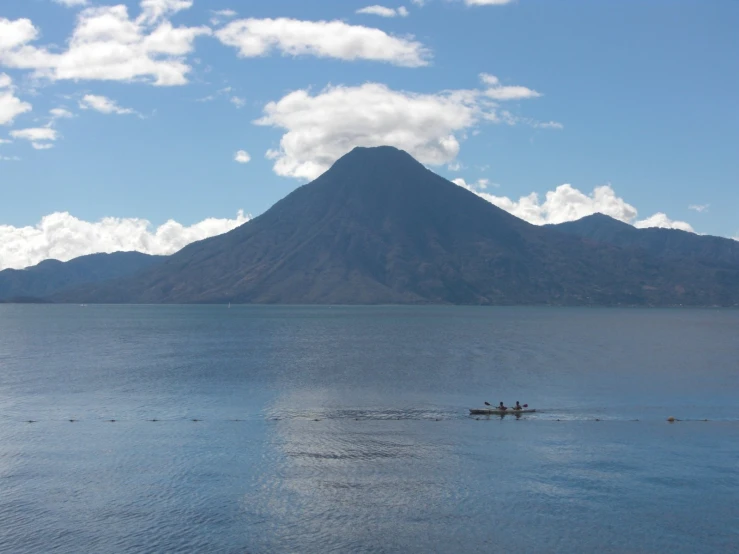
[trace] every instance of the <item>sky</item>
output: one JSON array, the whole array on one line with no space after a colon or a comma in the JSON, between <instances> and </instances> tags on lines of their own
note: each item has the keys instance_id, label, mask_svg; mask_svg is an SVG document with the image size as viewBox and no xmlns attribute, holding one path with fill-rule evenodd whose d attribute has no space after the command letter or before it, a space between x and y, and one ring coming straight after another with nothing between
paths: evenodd
<instances>
[{"instance_id":1,"label":"sky","mask_svg":"<svg viewBox=\"0 0 739 554\"><path fill-rule=\"evenodd\" d=\"M640 227L661 226L739 239L739 32L739 2L732 0L406 0L402 1L306 0L1 0L0 5L0 269L26 267L47 258L66 260L88 253L134 250L156 254L170 254L191 242L228 231L262 213L294 189L314 179L355 146L391 145L404 149L434 171L533 224L558 223L601 212Z\"/></svg>"}]
</instances>

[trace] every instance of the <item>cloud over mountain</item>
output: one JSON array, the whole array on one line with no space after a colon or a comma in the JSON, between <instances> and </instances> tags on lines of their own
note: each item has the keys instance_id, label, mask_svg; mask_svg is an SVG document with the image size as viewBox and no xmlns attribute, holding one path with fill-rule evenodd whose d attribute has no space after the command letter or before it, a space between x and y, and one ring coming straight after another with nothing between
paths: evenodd
<instances>
[{"instance_id":1,"label":"cloud over mountain","mask_svg":"<svg viewBox=\"0 0 739 554\"><path fill-rule=\"evenodd\" d=\"M276 127L286 131L280 142L280 148L269 150L267 157L275 160L274 170L278 175L309 179L317 177L342 155L356 146L370 146L391 145L406 151L424 164L438 165L451 162L457 156L465 131L478 123L537 124L534 120L517 117L506 110L500 110L498 104L490 99L490 90L499 90L505 99L534 98L540 94L521 86L501 86L497 78L483 73L480 77L486 89L450 90L427 94L394 90L382 83L366 83L360 86L330 86L313 95L306 89L293 91L279 100L268 103L264 109L264 116L255 122L259 125Z\"/></svg>"},{"instance_id":2,"label":"cloud over mountain","mask_svg":"<svg viewBox=\"0 0 739 554\"><path fill-rule=\"evenodd\" d=\"M123 251L136 251L151 254L172 254L192 242L222 234L248 221L251 217L240 210L234 219L209 218L189 226L170 220L155 229L148 220L137 218L104 218L96 222L90 222L79 219L66 212L59 212L44 216L36 226L18 227L0 224L0 269L28 267L46 259L70 260L79 256L93 253Z\"/></svg>"},{"instance_id":3,"label":"cloud over mountain","mask_svg":"<svg viewBox=\"0 0 739 554\"><path fill-rule=\"evenodd\" d=\"M656 227L678 229L694 232L692 226L686 222L672 220L666 214L659 212L645 219L639 220L637 209L616 194L610 185L597 186L589 195L568 184L559 185L555 190L547 192L543 201L536 192L520 197L517 201L505 196L497 196L484 191L484 187L469 184L460 178L452 180L458 185L469 190L484 199L518 217L535 225L554 224L577 220L595 213L601 213L630 224L638 228Z\"/></svg>"},{"instance_id":4,"label":"cloud over mountain","mask_svg":"<svg viewBox=\"0 0 739 554\"><path fill-rule=\"evenodd\" d=\"M459 141L455 134L473 125L479 118L479 110L474 95L466 91L455 91L436 94L419 94L397 91L378 83L369 83L356 87L335 86L326 88L314 96L307 90L294 91L276 102L269 103L264 109L265 115L255 123L286 129L279 149L268 152L268 157L276 159L274 169L278 175L309 179L317 177L342 155L356 146L392 145L407 151L423 163L442 164L455 158L460 149Z\"/></svg>"}]
</instances>

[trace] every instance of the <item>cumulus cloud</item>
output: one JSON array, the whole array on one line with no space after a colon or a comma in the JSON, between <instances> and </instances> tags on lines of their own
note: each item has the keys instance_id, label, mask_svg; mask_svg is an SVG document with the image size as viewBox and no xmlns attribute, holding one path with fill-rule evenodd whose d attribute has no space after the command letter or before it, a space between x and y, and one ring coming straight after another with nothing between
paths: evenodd
<instances>
[{"instance_id":1,"label":"cumulus cloud","mask_svg":"<svg viewBox=\"0 0 739 554\"><path fill-rule=\"evenodd\" d=\"M274 170L278 175L309 179L317 177L341 156L356 146L392 145L407 151L423 163L438 164L448 163L457 156L460 146L456 133L476 124L481 112L473 91L451 91L435 94L418 94L392 90L382 84L369 83L356 87L332 86L313 96L306 89L290 93L277 102L271 102L264 107L265 116L254 123L282 128L287 131L280 141L280 149L268 151L268 157L276 160Z\"/></svg>"},{"instance_id":2,"label":"cumulus cloud","mask_svg":"<svg viewBox=\"0 0 739 554\"><path fill-rule=\"evenodd\" d=\"M638 228L650 228L655 227L662 228L677 229L689 232L695 232L692 226L686 222L673 220L669 218L666 214L659 212L646 219L634 222L634 226Z\"/></svg>"},{"instance_id":3,"label":"cumulus cloud","mask_svg":"<svg viewBox=\"0 0 739 554\"><path fill-rule=\"evenodd\" d=\"M48 127L41 128L31 128L16 130L10 132L11 137L31 141L57 141L59 134L55 129Z\"/></svg>"},{"instance_id":4,"label":"cumulus cloud","mask_svg":"<svg viewBox=\"0 0 739 554\"><path fill-rule=\"evenodd\" d=\"M400 16L401 17L405 17L409 15L408 10L402 6L396 9L378 5L372 5L356 10L356 14L376 15L382 17L391 18Z\"/></svg>"},{"instance_id":5,"label":"cumulus cloud","mask_svg":"<svg viewBox=\"0 0 739 554\"><path fill-rule=\"evenodd\" d=\"M12 21L8 19L0 17L0 54L19 47L36 38L38 33L30 20L25 18Z\"/></svg>"},{"instance_id":6,"label":"cumulus cloud","mask_svg":"<svg viewBox=\"0 0 739 554\"><path fill-rule=\"evenodd\" d=\"M190 243L227 232L248 221L251 217L239 211L235 219L223 219L209 218L187 227L171 219L155 229L148 220L135 218L105 218L95 222L83 221L64 211L45 216L36 226L20 227L0 225L0 270L8 268L23 268L47 259L69 260L82 255L105 252L128 251L137 251L149 254L165 255L174 253Z\"/></svg>"},{"instance_id":7,"label":"cumulus cloud","mask_svg":"<svg viewBox=\"0 0 739 554\"><path fill-rule=\"evenodd\" d=\"M217 38L224 44L236 48L240 57L254 57L267 55L274 49L291 56L309 55L347 60L366 60L387 62L399 66L416 67L428 65L430 53L421 43L411 39L392 36L379 29L348 24L341 21L307 21L287 18L271 19L255 19L251 18L233 21L215 33Z\"/></svg>"},{"instance_id":8,"label":"cumulus cloud","mask_svg":"<svg viewBox=\"0 0 739 554\"><path fill-rule=\"evenodd\" d=\"M54 48L38 47L31 44L41 34L29 19L11 20L0 18L0 63L10 67L34 70L35 76L52 80L82 80L145 81L161 86L181 85L187 83L187 75L192 68L185 62L186 55L192 51L195 37L212 33L208 27L175 27L165 17L191 6L193 0L142 0L140 17L131 20L126 5L91 7L79 12L76 25L64 51L58 51Z\"/></svg>"},{"instance_id":9,"label":"cumulus cloud","mask_svg":"<svg viewBox=\"0 0 739 554\"><path fill-rule=\"evenodd\" d=\"M0 73L0 125L7 125L12 124L15 118L22 114L32 110L32 105L17 98L14 93L14 89L11 77L4 73ZM0 41L3 39L0 35Z\"/></svg>"},{"instance_id":10,"label":"cumulus cloud","mask_svg":"<svg viewBox=\"0 0 739 554\"><path fill-rule=\"evenodd\" d=\"M452 163L460 149L460 142L468 129L480 123L515 125L520 122L534 125L534 120L516 117L506 110L499 110L497 103L490 100L486 90L450 90L432 94L422 94L393 90L382 83L366 83L360 86L330 86L313 95L309 90L298 90L265 105L263 117L254 122L258 125L274 126L286 131L280 142L280 148L268 151L267 158L275 160L274 170L278 175L306 179L315 178L346 152L357 146L391 145L405 150L423 163L433 165ZM486 76L489 85L491 76Z\"/></svg>"},{"instance_id":11,"label":"cumulus cloud","mask_svg":"<svg viewBox=\"0 0 739 554\"><path fill-rule=\"evenodd\" d=\"M88 5L88 0L52 0L56 3L62 5L66 7L79 7Z\"/></svg>"},{"instance_id":12,"label":"cumulus cloud","mask_svg":"<svg viewBox=\"0 0 739 554\"><path fill-rule=\"evenodd\" d=\"M468 184L462 179L453 179L454 183L476 194L484 199L518 217L535 225L554 224L577 220L595 213L601 213L630 224L638 228L657 227L677 229L694 232L692 226L685 222L672 220L661 212L642 220L638 220L638 212L636 208L617 195L610 185L596 186L591 193L587 194L567 184L560 185L553 191L548 191L542 201L536 192L520 197L517 201L505 196L496 196L483 191L481 187Z\"/></svg>"},{"instance_id":13,"label":"cumulus cloud","mask_svg":"<svg viewBox=\"0 0 739 554\"><path fill-rule=\"evenodd\" d=\"M104 114L111 114L124 115L137 113L133 110L128 108L124 108L118 105L115 101L104 96L94 95L89 94L84 96L79 103L79 107L82 109L91 109Z\"/></svg>"},{"instance_id":14,"label":"cumulus cloud","mask_svg":"<svg viewBox=\"0 0 739 554\"><path fill-rule=\"evenodd\" d=\"M238 150L235 155L234 160L239 163L244 164L248 163L251 159L251 157L247 152L243 150Z\"/></svg>"}]
</instances>

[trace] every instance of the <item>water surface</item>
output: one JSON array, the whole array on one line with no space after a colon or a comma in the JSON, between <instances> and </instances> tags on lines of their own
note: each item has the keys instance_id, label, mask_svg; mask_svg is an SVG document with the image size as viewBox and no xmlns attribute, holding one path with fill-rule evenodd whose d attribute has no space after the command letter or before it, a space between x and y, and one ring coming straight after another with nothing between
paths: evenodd
<instances>
[{"instance_id":1,"label":"water surface","mask_svg":"<svg viewBox=\"0 0 739 554\"><path fill-rule=\"evenodd\" d=\"M737 550L739 540L739 312L726 310L637 310L417 307L33 306L0 306L0 552L448 552L500 548L531 552L709 552ZM525 402L541 411L523 418L470 417L467 408L500 402ZM668 425L668 415L683 421Z\"/></svg>"}]
</instances>

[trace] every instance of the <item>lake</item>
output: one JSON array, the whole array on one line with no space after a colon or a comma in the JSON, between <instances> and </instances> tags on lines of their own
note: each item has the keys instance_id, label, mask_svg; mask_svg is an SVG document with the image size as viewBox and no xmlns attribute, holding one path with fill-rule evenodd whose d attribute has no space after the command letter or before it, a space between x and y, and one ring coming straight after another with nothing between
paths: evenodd
<instances>
[{"instance_id":1,"label":"lake","mask_svg":"<svg viewBox=\"0 0 739 554\"><path fill-rule=\"evenodd\" d=\"M452 552L504 550L523 552L726 552L739 550L739 313L729 310L439 307L117 306L0 305L0 553L250 552ZM519 400L539 411L520 417L469 416L469 408Z\"/></svg>"}]
</instances>

